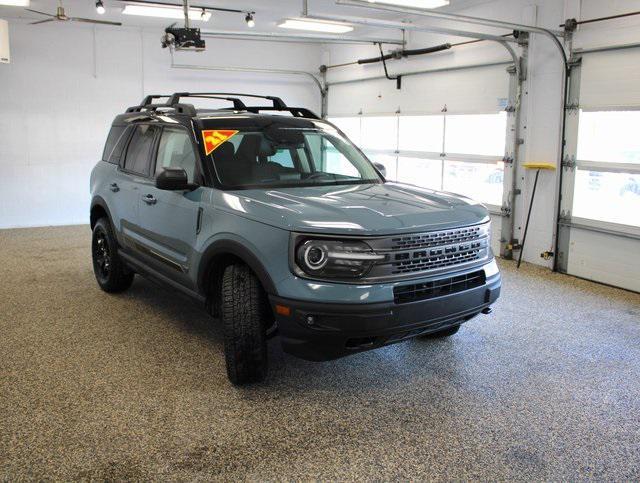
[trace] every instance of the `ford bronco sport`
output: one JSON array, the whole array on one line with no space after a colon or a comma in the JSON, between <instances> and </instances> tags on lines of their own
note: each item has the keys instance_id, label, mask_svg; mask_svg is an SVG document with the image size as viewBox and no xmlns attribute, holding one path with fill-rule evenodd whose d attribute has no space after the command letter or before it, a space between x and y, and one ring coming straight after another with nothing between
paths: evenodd
<instances>
[{"instance_id":1,"label":"ford bronco sport","mask_svg":"<svg viewBox=\"0 0 640 483\"><path fill-rule=\"evenodd\" d=\"M499 296L501 278L489 244L490 228L487 209L464 197L386 181L380 170L333 125L306 109L288 107L277 97L219 93L177 93L170 96L149 96L114 119L102 157L93 170L90 183L93 269L99 286L109 293L128 289L136 273L189 295L223 323L227 375L235 385L261 380L267 373L267 338L278 334L284 351L308 360L325 361L419 336L442 337L456 333L462 323L489 309ZM232 107L204 110L180 101L185 98L206 99L233 103ZM246 106L240 97L261 97L274 105Z\"/></svg>"}]
</instances>

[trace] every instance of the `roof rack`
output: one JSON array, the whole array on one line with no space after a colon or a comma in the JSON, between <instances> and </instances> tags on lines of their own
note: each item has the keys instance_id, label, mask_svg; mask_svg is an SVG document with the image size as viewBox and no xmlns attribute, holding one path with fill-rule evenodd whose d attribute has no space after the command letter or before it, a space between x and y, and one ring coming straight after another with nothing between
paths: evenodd
<instances>
[{"instance_id":1,"label":"roof rack","mask_svg":"<svg viewBox=\"0 0 640 483\"><path fill-rule=\"evenodd\" d=\"M173 109L178 113L190 115L196 115L196 111L193 105L187 104L183 104L175 103L170 105L168 101L165 103L160 103L154 104L153 100L164 98L171 100L172 95L147 95L140 105L134 106L127 108L126 113L140 112L144 111L155 111L160 108L168 108Z\"/></svg>"},{"instance_id":2,"label":"roof rack","mask_svg":"<svg viewBox=\"0 0 640 483\"><path fill-rule=\"evenodd\" d=\"M288 110L287 106L281 98L273 96L263 96L259 95L238 93L218 92L194 93L183 92L181 93L175 93L169 98L168 104L172 104L179 103L181 97L225 96L235 96L257 98L266 99L272 101L273 105L278 110Z\"/></svg>"},{"instance_id":3,"label":"roof rack","mask_svg":"<svg viewBox=\"0 0 640 483\"><path fill-rule=\"evenodd\" d=\"M221 111L227 111L232 110L256 113L263 111L284 111L289 112L295 117L304 117L316 119L321 118L307 108L288 107L281 98L273 96L265 96L249 94L235 93L211 92L190 93L186 92L180 92L169 95L147 95L139 106L130 107L125 111L128 113L145 111L155 111L158 109L174 109L176 112L193 116L197 114L195 107L191 104L184 104L180 103L181 98L196 98L225 100L233 103L233 108L227 108L215 109ZM246 106L244 102L236 97L230 97L235 96L265 99L272 101L273 106ZM169 99L164 103L153 103L153 101L162 98Z\"/></svg>"}]
</instances>

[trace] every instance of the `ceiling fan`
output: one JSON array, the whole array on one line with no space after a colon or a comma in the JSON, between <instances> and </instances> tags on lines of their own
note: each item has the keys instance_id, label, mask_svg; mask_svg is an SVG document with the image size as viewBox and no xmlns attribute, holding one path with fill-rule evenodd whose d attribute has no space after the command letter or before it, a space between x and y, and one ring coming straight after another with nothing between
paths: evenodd
<instances>
[{"instance_id":1,"label":"ceiling fan","mask_svg":"<svg viewBox=\"0 0 640 483\"><path fill-rule=\"evenodd\" d=\"M118 26L123 25L119 22L114 22L98 20L76 17L70 17L65 14L65 11L61 1L59 1L57 9L56 14L51 14L35 10L28 8L26 10L42 15L49 17L49 18L34 22L30 24L40 24L53 21L72 21L89 23L98 24L113 25Z\"/></svg>"}]
</instances>

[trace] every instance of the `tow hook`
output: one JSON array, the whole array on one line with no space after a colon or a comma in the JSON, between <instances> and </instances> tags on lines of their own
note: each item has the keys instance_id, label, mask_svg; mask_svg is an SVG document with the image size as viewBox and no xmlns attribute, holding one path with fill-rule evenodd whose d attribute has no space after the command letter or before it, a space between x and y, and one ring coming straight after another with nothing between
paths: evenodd
<instances>
[{"instance_id":1,"label":"tow hook","mask_svg":"<svg viewBox=\"0 0 640 483\"><path fill-rule=\"evenodd\" d=\"M481 312L482 314L487 315L492 313L492 308L490 307L485 307Z\"/></svg>"}]
</instances>

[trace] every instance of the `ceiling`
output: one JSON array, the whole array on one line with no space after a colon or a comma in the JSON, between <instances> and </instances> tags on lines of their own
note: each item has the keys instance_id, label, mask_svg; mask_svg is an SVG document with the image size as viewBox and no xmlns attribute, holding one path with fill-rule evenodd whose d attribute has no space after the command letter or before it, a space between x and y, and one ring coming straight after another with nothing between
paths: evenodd
<instances>
[{"instance_id":1,"label":"ceiling","mask_svg":"<svg viewBox=\"0 0 640 483\"><path fill-rule=\"evenodd\" d=\"M302 0L190 0L190 4L255 11L256 28L250 29L246 26L243 15L235 13L215 12L209 22L194 22L194 25L204 30L235 31L275 31L277 22L286 17L300 16L302 8ZM105 15L97 15L95 8L95 0L61 0L68 16L81 17L122 22L124 26L155 28L162 29L174 21L168 19L122 15L121 11L125 0L103 0L106 10ZM334 0L308 0L309 14L339 15L400 20L402 16L371 10L367 10L364 16L365 9L336 5ZM11 19L19 19L25 22L40 20L45 18L18 7L0 6L0 18ZM57 5L57 0L31 0L31 9L54 13ZM490 2L490 0L451 0L451 5L442 10L453 11L467 7ZM357 27L351 35L367 34L367 27ZM179 3L181 0L158 0L168 3Z\"/></svg>"}]
</instances>

